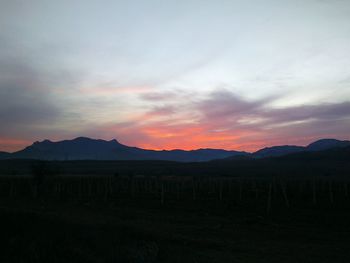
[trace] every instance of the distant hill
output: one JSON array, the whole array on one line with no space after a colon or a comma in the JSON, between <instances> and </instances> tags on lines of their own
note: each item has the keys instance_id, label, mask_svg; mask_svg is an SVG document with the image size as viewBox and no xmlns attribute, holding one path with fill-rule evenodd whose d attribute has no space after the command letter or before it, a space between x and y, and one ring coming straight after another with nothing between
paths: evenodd
<instances>
[{"instance_id":1,"label":"distant hill","mask_svg":"<svg viewBox=\"0 0 350 263\"><path fill-rule=\"evenodd\" d=\"M313 152L336 148L342 148L350 146L350 141L343 141L332 139L323 139L312 143L305 147L291 145L277 146L264 148L253 153L249 153L240 151L230 151L219 149L202 149L186 151L184 150L164 150L160 151L143 149L124 145L115 140L108 141L83 137L79 137L72 140L66 140L55 142L49 140L45 140L40 142L36 142L22 150L12 153L0 152L0 159L29 159L52 160L160 160L184 162L200 162L220 159L243 160L254 158L263 158L284 156L289 154L307 152Z\"/></svg>"},{"instance_id":2,"label":"distant hill","mask_svg":"<svg viewBox=\"0 0 350 263\"><path fill-rule=\"evenodd\" d=\"M180 150L163 151L147 150L135 147L130 147L122 144L115 140L108 141L92 139L84 137L75 138L77 139L54 142L47 140L40 142L36 142L22 150L11 154L4 158L54 160L163 160L187 162L206 161L224 158L231 156L248 154L244 152L211 149L201 149L188 151Z\"/></svg>"},{"instance_id":3,"label":"distant hill","mask_svg":"<svg viewBox=\"0 0 350 263\"><path fill-rule=\"evenodd\" d=\"M342 147L319 151L299 152L277 157L259 158L252 158L249 156L240 156L222 159L218 159L207 162L179 162L159 160L129 160L125 161L121 160L85 160L63 161L51 161L48 167L58 174L63 175L111 175L116 174L128 176L133 175L141 175L160 176L164 175L181 176L185 175L198 176L231 176L238 177L242 176L247 177L251 176L255 177L266 176L268 177L281 175L291 177L309 178L313 176L325 176L348 177L350 173L350 147ZM32 174L33 168L38 165L40 161L31 159L9 159L7 160L0 160L0 175L25 175Z\"/></svg>"},{"instance_id":4,"label":"distant hill","mask_svg":"<svg viewBox=\"0 0 350 263\"><path fill-rule=\"evenodd\" d=\"M0 151L0 160L3 159L5 159L11 156L11 154L7 152Z\"/></svg>"},{"instance_id":5,"label":"distant hill","mask_svg":"<svg viewBox=\"0 0 350 263\"><path fill-rule=\"evenodd\" d=\"M328 149L333 148L337 148L350 146L350 141L342 141L334 139L321 139L310 144L306 147L307 149L307 151L319 151Z\"/></svg>"},{"instance_id":6,"label":"distant hill","mask_svg":"<svg viewBox=\"0 0 350 263\"><path fill-rule=\"evenodd\" d=\"M276 160L291 161L321 161L326 163L332 161L344 161L350 163L350 146L346 146L342 147L337 147L329 148L318 151L314 150L310 151L306 151L295 153L289 154L275 158Z\"/></svg>"},{"instance_id":7,"label":"distant hill","mask_svg":"<svg viewBox=\"0 0 350 263\"><path fill-rule=\"evenodd\" d=\"M256 158L275 157L282 156L294 153L304 152L319 151L335 148L340 148L350 146L350 141L344 141L333 139L321 139L310 144L305 147L301 146L288 145L282 146L277 146L264 148L253 153L252 156Z\"/></svg>"},{"instance_id":8,"label":"distant hill","mask_svg":"<svg viewBox=\"0 0 350 263\"><path fill-rule=\"evenodd\" d=\"M253 157L259 158L270 157L280 156L292 153L300 152L305 150L305 147L300 146L296 146L287 145L283 146L277 146L264 148L253 153Z\"/></svg>"}]
</instances>

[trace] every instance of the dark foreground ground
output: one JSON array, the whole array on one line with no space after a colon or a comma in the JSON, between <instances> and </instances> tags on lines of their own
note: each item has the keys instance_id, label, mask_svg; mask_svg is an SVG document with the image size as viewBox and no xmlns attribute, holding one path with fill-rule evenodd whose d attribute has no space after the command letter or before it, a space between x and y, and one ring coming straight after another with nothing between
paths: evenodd
<instances>
[{"instance_id":1,"label":"dark foreground ground","mask_svg":"<svg viewBox=\"0 0 350 263\"><path fill-rule=\"evenodd\" d=\"M29 263L112 262L148 263L159 262L269 262L332 262L350 262L350 148L345 151L341 150L293 155L279 158L252 160L227 160L203 163L184 163L147 161L93 161L41 162L33 160L0 160L0 263L21 262Z\"/></svg>"},{"instance_id":2,"label":"dark foreground ground","mask_svg":"<svg viewBox=\"0 0 350 263\"><path fill-rule=\"evenodd\" d=\"M348 204L336 205L325 204L315 207L308 205L297 208L272 208L269 214L263 210L241 205L232 201L168 200L163 205L157 200L123 198L110 202L75 201L64 202L36 200L29 201L1 198L0 203L0 262L113 262L270 262L350 262L350 210Z\"/></svg>"}]
</instances>

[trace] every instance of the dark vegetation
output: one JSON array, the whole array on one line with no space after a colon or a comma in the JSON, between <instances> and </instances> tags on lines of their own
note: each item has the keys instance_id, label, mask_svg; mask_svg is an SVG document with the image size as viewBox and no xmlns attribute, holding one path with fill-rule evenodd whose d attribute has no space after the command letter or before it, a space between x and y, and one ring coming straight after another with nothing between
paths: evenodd
<instances>
[{"instance_id":1,"label":"dark vegetation","mask_svg":"<svg viewBox=\"0 0 350 263\"><path fill-rule=\"evenodd\" d=\"M51 161L45 162L38 160L18 159L0 160L0 175L25 175L32 174L33 167L45 165L50 169L49 174L53 173L61 175L81 175L112 176L116 174L123 175L166 176L227 176L231 177L268 176L289 176L307 178L313 175L327 175L339 177L343 176L348 177L350 170L350 147L345 147L316 152L305 152L295 153L283 156L271 158L254 159L246 157L233 157L206 162L193 162L189 163L165 161L96 161L92 160L72 161Z\"/></svg>"},{"instance_id":2,"label":"dark vegetation","mask_svg":"<svg viewBox=\"0 0 350 263\"><path fill-rule=\"evenodd\" d=\"M182 163L163 161L63 161L7 160L0 161L0 217L1 247L0 262L299 262L349 262L350 258L350 199L349 195L350 179L350 148L339 148L318 152L302 152L275 158L255 159L229 159L197 163Z\"/></svg>"}]
</instances>

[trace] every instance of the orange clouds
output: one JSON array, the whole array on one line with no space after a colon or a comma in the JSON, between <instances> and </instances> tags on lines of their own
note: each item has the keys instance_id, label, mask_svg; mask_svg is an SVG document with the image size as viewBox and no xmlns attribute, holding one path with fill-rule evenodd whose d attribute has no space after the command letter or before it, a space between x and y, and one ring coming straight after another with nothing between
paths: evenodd
<instances>
[{"instance_id":1,"label":"orange clouds","mask_svg":"<svg viewBox=\"0 0 350 263\"><path fill-rule=\"evenodd\" d=\"M255 151L267 146L291 144L298 145L305 145L316 139L329 138L349 139L350 111L350 102L316 105L306 105L280 109L273 108L269 106L270 99L251 101L247 100L227 91L220 91L209 94L205 97L194 98L185 94L167 99L172 93L159 93L148 96L142 96L141 101L127 102L128 110L115 116L121 120L114 120L100 118L98 125L93 118L83 126L72 127L71 123L65 124L68 130L48 131L50 136L39 139L50 139L54 138L67 139L73 137L84 136L105 139L116 139L126 145L158 150L211 148L233 150ZM30 139L15 139L3 134L0 143L0 149L9 151L18 150L32 143ZM34 138L45 136L41 133L32 131L32 133L22 137L24 138ZM109 110L103 102L95 107L97 112ZM15 129L24 133L26 129ZM22 121L18 121L22 125L27 124ZM40 126L35 126L39 130Z\"/></svg>"},{"instance_id":2,"label":"orange clouds","mask_svg":"<svg viewBox=\"0 0 350 263\"><path fill-rule=\"evenodd\" d=\"M234 150L254 151L267 146L289 144L304 145L315 139L330 137L345 139L349 137L347 129L349 123L346 118L350 115L350 103L302 106L282 109L274 109L268 106L270 100L248 101L228 91L220 91L210 94L208 98L193 100L195 99L172 101L161 99L167 97L170 93L146 96L145 100L153 105L139 114L131 116L127 122L103 126L94 132L94 136L111 138L116 137L124 144L151 149L184 149L188 150L202 148L218 148Z\"/></svg>"},{"instance_id":3,"label":"orange clouds","mask_svg":"<svg viewBox=\"0 0 350 263\"><path fill-rule=\"evenodd\" d=\"M116 125L102 128L108 135L115 134L121 141L123 143L144 148L161 150L182 149L189 150L201 148L218 148L244 150L254 150L264 142L255 141L248 143L239 142L241 138L250 135L254 135L246 131L242 130L237 130L233 132L229 130L218 131L214 131L210 125L203 123L184 123L171 124L171 122L163 121L154 121L148 120L148 122L137 125L130 123L130 126L126 124Z\"/></svg>"}]
</instances>

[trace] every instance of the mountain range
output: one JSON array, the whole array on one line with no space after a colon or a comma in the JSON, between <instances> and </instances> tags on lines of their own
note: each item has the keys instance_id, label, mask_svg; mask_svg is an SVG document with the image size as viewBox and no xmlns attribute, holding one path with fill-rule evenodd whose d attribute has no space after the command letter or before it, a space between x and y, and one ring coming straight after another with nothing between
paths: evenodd
<instances>
[{"instance_id":1,"label":"mountain range","mask_svg":"<svg viewBox=\"0 0 350 263\"><path fill-rule=\"evenodd\" d=\"M345 140L327 139L322 139L314 142L304 147L304 146L287 145L279 146L267 147L259 150L253 153L252 154L253 157L259 158L270 157L274 157L281 156L294 153L303 152L313 152L326 150L334 148L338 148L350 146L350 141Z\"/></svg>"},{"instance_id":2,"label":"mountain range","mask_svg":"<svg viewBox=\"0 0 350 263\"><path fill-rule=\"evenodd\" d=\"M49 140L45 140L40 142L36 142L22 150L12 153L0 152L0 159L29 159L52 160L163 160L183 162L199 162L219 159L236 158L257 158L274 157L301 152L309 152L320 151L335 148L350 146L350 141L344 141L333 139L322 139L312 143L305 147L301 146L288 145L263 148L253 153L238 151L231 151L219 149L201 149L185 151L186 150L148 150L140 148L127 146L120 143L116 140L107 141L98 139L93 139L85 137L79 137L72 140L66 140L55 142Z\"/></svg>"}]
</instances>

